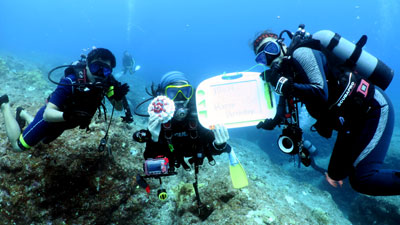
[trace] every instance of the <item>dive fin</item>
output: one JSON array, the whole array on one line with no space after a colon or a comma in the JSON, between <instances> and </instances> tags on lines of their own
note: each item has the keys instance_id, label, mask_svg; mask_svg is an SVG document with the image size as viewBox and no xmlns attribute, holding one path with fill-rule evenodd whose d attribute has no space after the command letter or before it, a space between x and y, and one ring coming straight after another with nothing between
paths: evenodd
<instances>
[{"instance_id":1,"label":"dive fin","mask_svg":"<svg viewBox=\"0 0 400 225\"><path fill-rule=\"evenodd\" d=\"M229 154L230 165L229 166L230 174L232 182L234 188L239 189L248 186L248 181L246 173L240 162L236 156L234 152L233 148L232 148L230 153Z\"/></svg>"}]
</instances>

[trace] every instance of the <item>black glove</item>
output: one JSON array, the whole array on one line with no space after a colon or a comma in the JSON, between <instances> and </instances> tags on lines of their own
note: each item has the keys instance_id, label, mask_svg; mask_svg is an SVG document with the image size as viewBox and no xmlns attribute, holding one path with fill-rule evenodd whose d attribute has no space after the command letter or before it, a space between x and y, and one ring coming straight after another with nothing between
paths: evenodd
<instances>
[{"instance_id":1,"label":"black glove","mask_svg":"<svg viewBox=\"0 0 400 225\"><path fill-rule=\"evenodd\" d=\"M76 111L66 111L63 113L63 117L66 122L70 123L74 123L79 125L84 128L88 126L90 124L92 117L93 116L84 111L74 110Z\"/></svg>"},{"instance_id":2,"label":"black glove","mask_svg":"<svg viewBox=\"0 0 400 225\"><path fill-rule=\"evenodd\" d=\"M122 99L129 91L129 85L126 83L125 83L121 85L121 83L118 83L118 84L114 86L114 95L112 96L111 97L117 101L123 100Z\"/></svg>"},{"instance_id":3,"label":"black glove","mask_svg":"<svg viewBox=\"0 0 400 225\"><path fill-rule=\"evenodd\" d=\"M265 121L263 122L259 122L259 124L255 127L258 129L262 128L263 129L268 130L272 130L278 125L282 122L283 119L280 117L276 117L273 119L265 119Z\"/></svg>"},{"instance_id":4,"label":"black glove","mask_svg":"<svg viewBox=\"0 0 400 225\"><path fill-rule=\"evenodd\" d=\"M281 61L274 61L271 65L269 70L264 71L265 75L265 81L268 82L275 87L277 82L282 75L281 74Z\"/></svg>"}]
</instances>

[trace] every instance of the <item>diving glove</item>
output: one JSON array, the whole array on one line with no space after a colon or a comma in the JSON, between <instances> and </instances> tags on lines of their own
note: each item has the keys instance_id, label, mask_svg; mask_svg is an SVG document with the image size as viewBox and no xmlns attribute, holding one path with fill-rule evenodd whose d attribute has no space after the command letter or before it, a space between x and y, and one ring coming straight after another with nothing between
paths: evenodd
<instances>
[{"instance_id":1,"label":"diving glove","mask_svg":"<svg viewBox=\"0 0 400 225\"><path fill-rule=\"evenodd\" d=\"M276 116L272 119L268 118L263 121L265 122L259 122L259 124L257 124L256 128L259 129L261 128L267 130L273 130L276 126L281 124L284 119L284 117L280 115L282 113L278 112L277 112Z\"/></svg>"},{"instance_id":2,"label":"diving glove","mask_svg":"<svg viewBox=\"0 0 400 225\"><path fill-rule=\"evenodd\" d=\"M265 81L270 83L274 88L275 86L275 92L276 92L281 95L287 96L291 96L293 92L294 86L293 82L293 78L290 77L285 75L283 71L285 70L284 66L286 66L288 60L285 58L281 60L275 60L270 67L270 69L265 71L260 75ZM265 74L265 79L264 77Z\"/></svg>"},{"instance_id":3,"label":"diving glove","mask_svg":"<svg viewBox=\"0 0 400 225\"><path fill-rule=\"evenodd\" d=\"M125 83L121 85L121 83L118 83L118 85L114 86L114 93L113 98L117 101L123 100L122 99L129 91L129 85L126 83Z\"/></svg>"},{"instance_id":4,"label":"diving glove","mask_svg":"<svg viewBox=\"0 0 400 225\"><path fill-rule=\"evenodd\" d=\"M261 128L267 130L273 130L280 122L274 118L275 119L268 119L270 118L264 120L266 121L263 122L259 122L259 124L257 124L256 128L259 129Z\"/></svg>"},{"instance_id":5,"label":"diving glove","mask_svg":"<svg viewBox=\"0 0 400 225\"><path fill-rule=\"evenodd\" d=\"M280 95L286 96L288 97L292 95L293 93L294 86L293 79L282 76L282 77L279 78L275 86L275 92L279 94Z\"/></svg>"}]
</instances>

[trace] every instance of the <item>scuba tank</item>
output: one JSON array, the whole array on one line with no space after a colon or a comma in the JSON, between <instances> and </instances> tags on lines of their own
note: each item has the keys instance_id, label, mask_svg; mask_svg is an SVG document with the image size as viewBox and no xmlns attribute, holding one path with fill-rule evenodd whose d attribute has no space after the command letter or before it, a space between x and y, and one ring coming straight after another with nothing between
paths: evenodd
<instances>
[{"instance_id":1,"label":"scuba tank","mask_svg":"<svg viewBox=\"0 0 400 225\"><path fill-rule=\"evenodd\" d=\"M319 40L321 45L324 47L340 60L342 64L348 65L352 67L362 76L368 79L372 83L384 90L388 87L392 80L394 75L394 71L384 63L380 60L366 51L361 48L365 45L367 40L367 36L363 35L357 43L355 44L340 36L340 35L329 30L322 30L317 32L312 35L312 39Z\"/></svg>"}]
</instances>

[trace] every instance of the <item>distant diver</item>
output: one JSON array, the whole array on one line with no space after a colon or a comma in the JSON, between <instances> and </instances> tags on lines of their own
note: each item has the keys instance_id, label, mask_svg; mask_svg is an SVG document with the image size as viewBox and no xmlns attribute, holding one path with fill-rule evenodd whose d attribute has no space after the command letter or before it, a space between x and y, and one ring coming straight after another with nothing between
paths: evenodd
<instances>
[{"instance_id":1,"label":"distant diver","mask_svg":"<svg viewBox=\"0 0 400 225\"><path fill-rule=\"evenodd\" d=\"M123 72L124 76L128 71L129 73L129 74L133 75L140 67L136 65L136 62L132 56L128 51L124 51L123 57L122 60Z\"/></svg>"}]
</instances>

